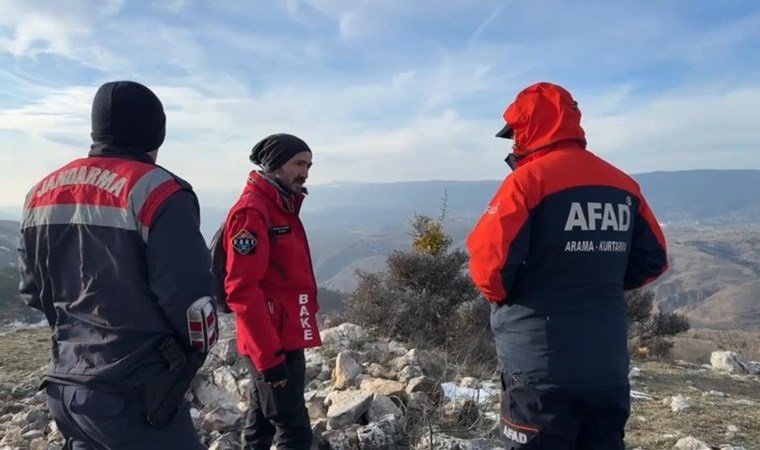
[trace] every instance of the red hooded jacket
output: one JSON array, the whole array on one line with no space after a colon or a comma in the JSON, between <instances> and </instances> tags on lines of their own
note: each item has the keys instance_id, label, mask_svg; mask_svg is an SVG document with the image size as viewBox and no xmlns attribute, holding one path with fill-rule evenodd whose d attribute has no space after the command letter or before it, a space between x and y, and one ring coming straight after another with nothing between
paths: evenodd
<instances>
[{"instance_id":1,"label":"red hooded jacket","mask_svg":"<svg viewBox=\"0 0 760 450\"><path fill-rule=\"evenodd\" d=\"M628 175L587 150L584 132L580 125L581 113L569 92L553 83L537 83L520 92L503 116L514 132L517 167L503 182L467 239L471 277L484 296L495 305L491 320L501 364L506 372L536 385L585 388L623 386L627 381L626 321L624 291L647 285L668 268L665 238L637 183Z\"/></svg>"},{"instance_id":2,"label":"red hooded jacket","mask_svg":"<svg viewBox=\"0 0 760 450\"><path fill-rule=\"evenodd\" d=\"M227 304L236 316L238 350L241 354L249 356L259 371L271 369L284 361L284 352L322 345L315 316L319 310L317 290L307 238L298 215L304 198L303 194L292 195L284 193L274 182L254 170L250 175L241 197L231 209L224 226L224 249L227 255L225 286Z\"/></svg>"}]
</instances>

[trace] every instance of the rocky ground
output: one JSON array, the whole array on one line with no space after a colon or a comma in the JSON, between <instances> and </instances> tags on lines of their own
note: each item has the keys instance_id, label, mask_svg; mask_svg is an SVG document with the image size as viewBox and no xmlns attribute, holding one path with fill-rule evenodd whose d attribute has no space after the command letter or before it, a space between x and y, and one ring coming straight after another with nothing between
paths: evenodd
<instances>
[{"instance_id":1,"label":"rocky ground","mask_svg":"<svg viewBox=\"0 0 760 450\"><path fill-rule=\"evenodd\" d=\"M407 347L401 343L372 340L362 328L349 324L322 331L324 347L307 352L307 402L315 436L315 448L350 449L437 449L466 450L507 448L497 437L498 385L494 380L480 380L469 377L466 368L451 369L456 366L439 355ZM628 449L760 449L760 364L745 361L736 353L714 352L709 365L698 365L680 361L675 363L639 362L631 372L633 408L626 439ZM35 391L49 354L47 329L35 328L0 333L0 449L61 449L61 438L45 407L45 397ZM217 450L239 448L239 432L248 406L245 370L238 359L234 342L227 329L227 339L221 341L195 381L188 395L193 405L192 413L200 436L209 447Z\"/></svg>"}]
</instances>

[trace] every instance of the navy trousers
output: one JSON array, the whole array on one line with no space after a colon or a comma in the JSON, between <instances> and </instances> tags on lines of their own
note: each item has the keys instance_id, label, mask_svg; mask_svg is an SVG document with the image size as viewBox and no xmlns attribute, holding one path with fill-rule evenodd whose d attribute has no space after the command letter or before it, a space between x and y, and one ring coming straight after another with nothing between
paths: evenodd
<instances>
[{"instance_id":1,"label":"navy trousers","mask_svg":"<svg viewBox=\"0 0 760 450\"><path fill-rule=\"evenodd\" d=\"M186 449L195 450L206 449L196 433L189 411L189 404L185 401L169 426L162 428L151 426L145 419L140 392L114 393L98 391L81 386L64 385L47 382L46 386L48 406L59 430L66 439L66 450L122 450L130 449L151 450Z\"/></svg>"},{"instance_id":2,"label":"navy trousers","mask_svg":"<svg viewBox=\"0 0 760 450\"><path fill-rule=\"evenodd\" d=\"M537 390L520 382L518 378L502 374L501 429L502 438L510 445L507 449L514 450L624 450L624 429L630 413L630 389L605 390L592 392L576 393L546 392Z\"/></svg>"}]
</instances>

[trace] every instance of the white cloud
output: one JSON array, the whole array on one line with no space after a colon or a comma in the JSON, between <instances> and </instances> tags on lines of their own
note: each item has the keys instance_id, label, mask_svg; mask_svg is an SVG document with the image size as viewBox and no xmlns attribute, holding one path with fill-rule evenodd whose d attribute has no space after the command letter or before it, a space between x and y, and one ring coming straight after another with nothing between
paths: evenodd
<instances>
[{"instance_id":1,"label":"white cloud","mask_svg":"<svg viewBox=\"0 0 760 450\"><path fill-rule=\"evenodd\" d=\"M0 194L0 204L16 204L36 176L88 150L90 104L97 86L107 79L135 79L148 84L162 99L168 114L167 139L159 160L202 190L239 188L251 167L246 158L254 143L271 132L290 132L305 138L316 152L311 183L339 180L497 179L509 171L503 161L512 142L492 137L502 124L501 113L521 87L542 78L566 83L581 103L591 149L631 172L696 167L759 167L756 153L760 130L752 121L759 115L760 85L739 82L731 67L707 67L712 56L723 58L758 35L755 16L713 27L711 31L688 34L688 27L661 11L639 11L602 6L592 18L586 6L566 9L570 17L548 16L542 11L558 2L543 0L539 6L494 2L373 1L289 0L279 5L214 2L207 12L196 4L177 1L163 5L172 12L165 21L149 14L121 17L123 2L76 1L69 11L57 6L43 8L42 2L0 0L0 57L12 56L19 66L0 73L9 93L0 92L0 148L22 148L18 153L0 152L0 176L12 186ZM693 64L711 75L701 80L696 72L681 82L674 77L669 88L645 89L647 81L627 73L665 61ZM60 67L95 70L87 76L59 78L55 70L26 72L23 62L31 57L39 63L52 54L69 59ZM701 60L687 47L691 39L700 42Z\"/></svg>"},{"instance_id":2,"label":"white cloud","mask_svg":"<svg viewBox=\"0 0 760 450\"><path fill-rule=\"evenodd\" d=\"M753 154L748 160L746 152L756 152L760 139L760 129L755 125L760 103L760 85L714 88L706 85L693 92L668 94L656 98L644 105L614 114L593 116L587 121L589 130L595 132L590 137L590 146L599 148L637 170L654 170L675 168L720 167L727 168L758 167L758 158Z\"/></svg>"},{"instance_id":3,"label":"white cloud","mask_svg":"<svg viewBox=\"0 0 760 450\"><path fill-rule=\"evenodd\" d=\"M0 37L0 51L5 51L16 57L34 57L44 54L55 54L76 60L84 64L91 65L107 57L107 51L93 43L93 26L97 21L118 13L124 4L123 0L98 1L94 0L76 0L64 3L33 0L21 2L10 0L0 0L0 26L12 29L11 36Z\"/></svg>"}]
</instances>

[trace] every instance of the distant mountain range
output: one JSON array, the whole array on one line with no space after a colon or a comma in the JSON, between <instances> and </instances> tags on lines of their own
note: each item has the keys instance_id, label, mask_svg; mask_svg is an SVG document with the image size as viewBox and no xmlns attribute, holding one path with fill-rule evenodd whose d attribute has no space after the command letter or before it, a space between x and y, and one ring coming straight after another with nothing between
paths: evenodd
<instances>
[{"instance_id":1,"label":"distant mountain range","mask_svg":"<svg viewBox=\"0 0 760 450\"><path fill-rule=\"evenodd\" d=\"M753 300L756 290L760 299L760 289L755 282L760 276L760 170L694 170L687 171L642 173L634 175L660 222L664 224L671 252L671 271L655 285L658 303L663 309L687 312L701 326L760 328L760 300ZM334 183L312 186L303 207L302 216L310 241L317 278L321 286L349 293L356 285L355 269L383 270L385 258L391 251L409 248L409 222L416 213L437 216L446 197L446 229L457 245L462 245L467 234L502 180L470 181L426 181L383 183ZM241 190L198 192L202 203L202 232L209 241ZM0 264L4 265L16 261L12 251L15 241L9 242L18 230L16 222L0 222ZM0 208L0 218L4 212L15 218L16 208Z\"/></svg>"}]
</instances>

